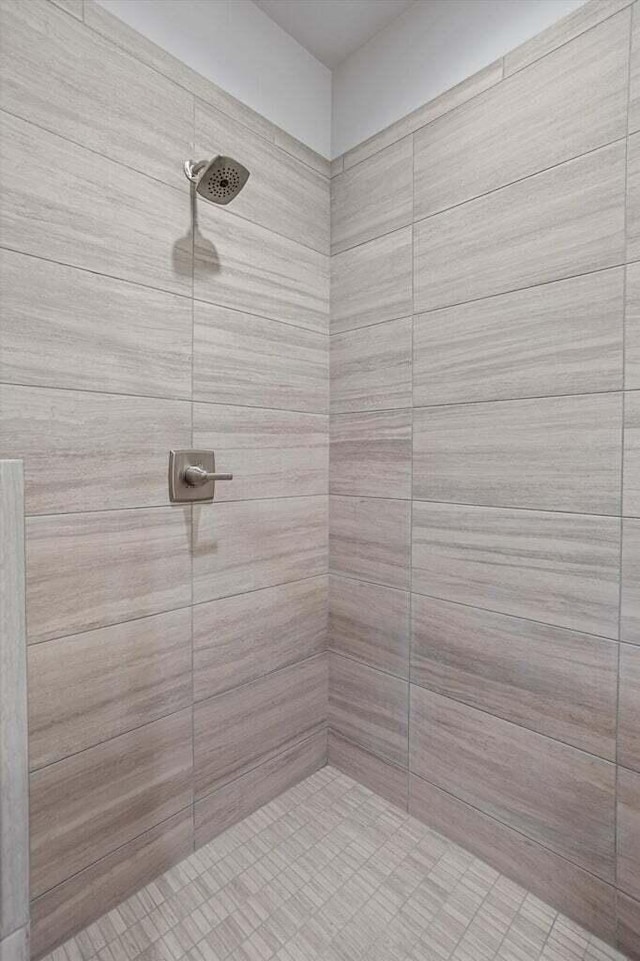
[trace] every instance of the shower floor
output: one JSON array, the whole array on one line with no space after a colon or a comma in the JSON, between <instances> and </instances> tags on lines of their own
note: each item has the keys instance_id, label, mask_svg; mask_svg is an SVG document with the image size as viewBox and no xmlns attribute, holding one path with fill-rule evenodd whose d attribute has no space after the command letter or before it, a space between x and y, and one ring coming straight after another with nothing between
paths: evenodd
<instances>
[{"instance_id":1,"label":"shower floor","mask_svg":"<svg viewBox=\"0 0 640 961\"><path fill-rule=\"evenodd\" d=\"M194 853L49 955L48 961L319 961L586 961L609 961L625 957L478 859L332 767L325 767Z\"/></svg>"}]
</instances>

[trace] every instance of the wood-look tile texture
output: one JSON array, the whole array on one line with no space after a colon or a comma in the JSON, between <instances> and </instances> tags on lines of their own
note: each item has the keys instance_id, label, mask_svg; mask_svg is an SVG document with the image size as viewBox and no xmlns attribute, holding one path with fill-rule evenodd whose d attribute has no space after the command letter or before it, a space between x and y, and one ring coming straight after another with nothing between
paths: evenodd
<instances>
[{"instance_id":1,"label":"wood-look tile texture","mask_svg":"<svg viewBox=\"0 0 640 961\"><path fill-rule=\"evenodd\" d=\"M326 646L327 614L327 577L322 576L220 599L196 606L193 611L194 653L194 698L200 700L256 679L260 676L321 652Z\"/></svg>"},{"instance_id":2,"label":"wood-look tile texture","mask_svg":"<svg viewBox=\"0 0 640 961\"><path fill-rule=\"evenodd\" d=\"M502 58L485 67L385 129L344 154L344 169L346 170L423 127L442 115L458 107L500 81L503 74Z\"/></svg>"},{"instance_id":3,"label":"wood-look tile texture","mask_svg":"<svg viewBox=\"0 0 640 961\"><path fill-rule=\"evenodd\" d=\"M544 898L607 940L615 940L615 888L545 847L419 777L409 775L409 813L480 857L514 881Z\"/></svg>"},{"instance_id":4,"label":"wood-look tile texture","mask_svg":"<svg viewBox=\"0 0 640 961\"><path fill-rule=\"evenodd\" d=\"M640 129L640 19L637 14L637 7L633 3L630 8L632 16L629 89L628 128L630 133Z\"/></svg>"},{"instance_id":5,"label":"wood-look tile texture","mask_svg":"<svg viewBox=\"0 0 640 961\"><path fill-rule=\"evenodd\" d=\"M625 388L630 389L640 389L640 262L627 265L626 274L625 343Z\"/></svg>"},{"instance_id":6,"label":"wood-look tile texture","mask_svg":"<svg viewBox=\"0 0 640 961\"><path fill-rule=\"evenodd\" d=\"M48 766L30 775L31 897L38 896L189 805L192 799L191 709L151 723Z\"/></svg>"},{"instance_id":7,"label":"wood-look tile texture","mask_svg":"<svg viewBox=\"0 0 640 961\"><path fill-rule=\"evenodd\" d=\"M629 771L621 767L618 773L618 806L617 810L618 824L617 873L617 884L628 894L640 900L640 773Z\"/></svg>"},{"instance_id":8,"label":"wood-look tile texture","mask_svg":"<svg viewBox=\"0 0 640 961\"><path fill-rule=\"evenodd\" d=\"M551 167L626 136L628 49L630 9L625 10L482 94L423 128L415 137L415 219L420 219Z\"/></svg>"},{"instance_id":9,"label":"wood-look tile texture","mask_svg":"<svg viewBox=\"0 0 640 961\"><path fill-rule=\"evenodd\" d=\"M410 706L410 770L450 793L606 880L614 880L614 847L615 821L612 801L615 795L615 765L438 694L413 685Z\"/></svg>"},{"instance_id":10,"label":"wood-look tile texture","mask_svg":"<svg viewBox=\"0 0 640 961\"><path fill-rule=\"evenodd\" d=\"M197 703L194 709L194 755L196 796L200 798L247 772L303 739L325 728L327 713L327 672L326 655L318 655Z\"/></svg>"},{"instance_id":11,"label":"wood-look tile texture","mask_svg":"<svg viewBox=\"0 0 640 961\"><path fill-rule=\"evenodd\" d=\"M621 639L635 644L640 644L640 519L623 519L622 576L620 633Z\"/></svg>"},{"instance_id":12,"label":"wood-look tile texture","mask_svg":"<svg viewBox=\"0 0 640 961\"><path fill-rule=\"evenodd\" d=\"M189 93L71 18L62 16L47 0L31 0L27 3L4 3L0 9L0 33L2 37L2 67L0 71L0 108L41 127L159 180L182 187L183 174L180 159L190 154L192 141L192 99Z\"/></svg>"},{"instance_id":13,"label":"wood-look tile texture","mask_svg":"<svg viewBox=\"0 0 640 961\"><path fill-rule=\"evenodd\" d=\"M190 525L188 509L180 507L31 517L27 522L27 618L28 638L31 643L87 630L189 605L191 600L190 557L189 541Z\"/></svg>"},{"instance_id":14,"label":"wood-look tile texture","mask_svg":"<svg viewBox=\"0 0 640 961\"><path fill-rule=\"evenodd\" d=\"M225 208L202 202L197 206L196 231L190 230L181 236L179 247L190 252L194 242L194 295L195 299L285 322L326 334L329 327L329 257L325 255L235 215Z\"/></svg>"},{"instance_id":15,"label":"wood-look tile texture","mask_svg":"<svg viewBox=\"0 0 640 961\"><path fill-rule=\"evenodd\" d=\"M179 610L29 646L29 689L30 766L32 770L42 767L191 705L191 614L189 610Z\"/></svg>"},{"instance_id":16,"label":"wood-look tile texture","mask_svg":"<svg viewBox=\"0 0 640 961\"><path fill-rule=\"evenodd\" d=\"M391 493L397 498L409 498L411 494L411 458L412 414L410 410L399 410L333 414L331 423L329 490L333 494L349 494L362 496L383 497Z\"/></svg>"},{"instance_id":17,"label":"wood-look tile texture","mask_svg":"<svg viewBox=\"0 0 640 961\"><path fill-rule=\"evenodd\" d=\"M526 620L415 595L412 600L411 682L607 759L616 760L617 644L611 641Z\"/></svg>"},{"instance_id":18,"label":"wood-look tile texture","mask_svg":"<svg viewBox=\"0 0 640 961\"><path fill-rule=\"evenodd\" d=\"M0 189L3 199L2 245L24 253L184 295L191 294L191 244L180 240L188 231L190 210L188 184L178 190L13 116L3 114L4 132L0 142ZM24 156L29 156L31 168L38 171L38 177L15 177L13 171L19 169Z\"/></svg>"},{"instance_id":19,"label":"wood-look tile texture","mask_svg":"<svg viewBox=\"0 0 640 961\"><path fill-rule=\"evenodd\" d=\"M328 411L328 339L325 335L208 304L196 303L194 321L194 365L193 392L194 400L220 404L237 404L266 408L279 408L311 412Z\"/></svg>"},{"instance_id":20,"label":"wood-look tile texture","mask_svg":"<svg viewBox=\"0 0 640 961\"><path fill-rule=\"evenodd\" d=\"M422 311L468 301L617 265L624 261L625 165L625 144L617 142L419 222L415 227L414 262L415 310Z\"/></svg>"},{"instance_id":21,"label":"wood-look tile texture","mask_svg":"<svg viewBox=\"0 0 640 961\"><path fill-rule=\"evenodd\" d=\"M409 137L376 154L369 159L334 178L331 187L331 252L337 253L355 245L361 244L411 223L413 210L413 139Z\"/></svg>"},{"instance_id":22,"label":"wood-look tile texture","mask_svg":"<svg viewBox=\"0 0 640 961\"><path fill-rule=\"evenodd\" d=\"M243 190L233 203L233 213L326 254L329 247L329 182L325 177L282 151L275 145L257 136L240 123L223 113L196 101L195 114L195 156L210 156L213 144L218 153L234 157L250 171L250 189Z\"/></svg>"},{"instance_id":23,"label":"wood-look tile texture","mask_svg":"<svg viewBox=\"0 0 640 961\"><path fill-rule=\"evenodd\" d=\"M191 853L193 846L193 823L191 808L175 815L112 852L102 859L33 901L31 908L31 957L39 957L66 939L90 920L98 918Z\"/></svg>"},{"instance_id":24,"label":"wood-look tile texture","mask_svg":"<svg viewBox=\"0 0 640 961\"><path fill-rule=\"evenodd\" d=\"M640 132L628 137L627 176L627 261L640 261Z\"/></svg>"},{"instance_id":25,"label":"wood-look tile texture","mask_svg":"<svg viewBox=\"0 0 640 961\"><path fill-rule=\"evenodd\" d=\"M409 634L410 596L405 592L331 574L329 581L329 647L335 652L346 655L381 670L407 679L409 672Z\"/></svg>"},{"instance_id":26,"label":"wood-look tile texture","mask_svg":"<svg viewBox=\"0 0 640 961\"><path fill-rule=\"evenodd\" d=\"M194 814L193 699L237 692L249 726L261 731L261 702L252 700L253 685L304 662L327 649L330 163L90 0L0 0L1 207L0 456L24 457L26 476L33 866L32 907L34 958L49 950L183 857L207 834L216 833L322 765L326 758L326 671L318 671L299 692L293 682L281 685L264 749L249 765L251 773L222 789ZM169 449L214 448L219 469L236 477L216 492L219 504L193 508L169 504L166 473ZM236 156L251 169L250 183L229 210L191 198L181 162L217 150ZM224 758L240 774L246 746L241 723ZM314 696L317 734L303 748L292 714L304 725ZM150 934L136 930L134 944L150 946Z\"/></svg>"},{"instance_id":27,"label":"wood-look tile texture","mask_svg":"<svg viewBox=\"0 0 640 961\"><path fill-rule=\"evenodd\" d=\"M197 506L194 511L193 552L193 600L198 603L324 573L327 569L327 496L319 496L223 503Z\"/></svg>"},{"instance_id":28,"label":"wood-look tile texture","mask_svg":"<svg viewBox=\"0 0 640 961\"><path fill-rule=\"evenodd\" d=\"M617 943L620 950L625 952L632 961L639 961L640 957L640 901L627 896L619 891L616 905L618 918L617 931Z\"/></svg>"},{"instance_id":29,"label":"wood-look tile texture","mask_svg":"<svg viewBox=\"0 0 640 961\"><path fill-rule=\"evenodd\" d=\"M622 394L588 394L576 396L466 404L415 410L413 422L413 496L426 500L601 514L620 514ZM630 438L626 459L626 472L633 474L633 442ZM638 497L640 502L640 463L638 469Z\"/></svg>"},{"instance_id":30,"label":"wood-look tile texture","mask_svg":"<svg viewBox=\"0 0 640 961\"><path fill-rule=\"evenodd\" d=\"M186 298L40 259L37 263L38 284L33 284L34 258L7 250L0 250L0 276L2 283L3 322L0 328L0 381L6 383L153 396L189 398L191 393L191 304Z\"/></svg>"},{"instance_id":31,"label":"wood-look tile texture","mask_svg":"<svg viewBox=\"0 0 640 961\"><path fill-rule=\"evenodd\" d=\"M628 644L620 644L620 679L619 702L618 739L618 762L622 765L640 772L640 647Z\"/></svg>"},{"instance_id":32,"label":"wood-look tile texture","mask_svg":"<svg viewBox=\"0 0 640 961\"><path fill-rule=\"evenodd\" d=\"M623 515L640 517L640 390L635 391L627 391L625 398L624 421L624 472L623 495Z\"/></svg>"},{"instance_id":33,"label":"wood-look tile texture","mask_svg":"<svg viewBox=\"0 0 640 961\"><path fill-rule=\"evenodd\" d=\"M186 402L153 398L119 396L90 392L0 385L0 452L3 456L24 458L26 514L47 514L166 505L168 500L166 474L169 449L190 447L191 437L191 405Z\"/></svg>"},{"instance_id":34,"label":"wood-look tile texture","mask_svg":"<svg viewBox=\"0 0 640 961\"><path fill-rule=\"evenodd\" d=\"M368 752L335 732L330 730L328 741L328 763L357 781L398 807L407 810L408 800L408 771L404 768L397 767Z\"/></svg>"},{"instance_id":35,"label":"wood-look tile texture","mask_svg":"<svg viewBox=\"0 0 640 961\"><path fill-rule=\"evenodd\" d=\"M343 252L331 258L331 332L337 332L406 316L412 312L412 232L409 226Z\"/></svg>"},{"instance_id":36,"label":"wood-look tile texture","mask_svg":"<svg viewBox=\"0 0 640 961\"><path fill-rule=\"evenodd\" d=\"M25 598L24 489L22 464L18 461L0 460L0 731L0 769L2 773L0 787L0 956L9 953L4 940L29 922L28 777L28 743Z\"/></svg>"},{"instance_id":37,"label":"wood-look tile texture","mask_svg":"<svg viewBox=\"0 0 640 961\"><path fill-rule=\"evenodd\" d=\"M330 356L330 404L332 413L363 410L406 408L411 405L411 373L412 365L411 352L412 326L410 317L359 329L331 335Z\"/></svg>"},{"instance_id":38,"label":"wood-look tile texture","mask_svg":"<svg viewBox=\"0 0 640 961\"><path fill-rule=\"evenodd\" d=\"M407 721L408 683L403 679L394 677L348 658L332 653L329 662L329 723L332 730L384 760L407 768Z\"/></svg>"},{"instance_id":39,"label":"wood-look tile texture","mask_svg":"<svg viewBox=\"0 0 640 961\"><path fill-rule=\"evenodd\" d=\"M614 269L563 280L419 315L414 318L413 365L413 395L415 405L443 404L614 390L622 388L622 333L624 268ZM627 329L626 360L629 368L629 309L627 305ZM638 339L638 383L640 387L640 333ZM627 281L627 295L629 299L631 271L629 267ZM638 270L638 289L640 293L640 274Z\"/></svg>"},{"instance_id":40,"label":"wood-look tile texture","mask_svg":"<svg viewBox=\"0 0 640 961\"><path fill-rule=\"evenodd\" d=\"M329 565L331 571L397 588L408 589L410 578L410 505L408 501L375 498L341 497L333 495L330 499L329 522Z\"/></svg>"},{"instance_id":41,"label":"wood-look tile texture","mask_svg":"<svg viewBox=\"0 0 640 961\"><path fill-rule=\"evenodd\" d=\"M325 730L302 740L196 802L194 809L196 846L205 844L273 799L326 764L327 752L327 735Z\"/></svg>"},{"instance_id":42,"label":"wood-look tile texture","mask_svg":"<svg viewBox=\"0 0 640 961\"><path fill-rule=\"evenodd\" d=\"M193 440L195 449L211 449L215 451L217 469L233 473L233 484L217 484L216 501L326 494L329 456L328 417L304 412L198 403L193 405Z\"/></svg>"},{"instance_id":43,"label":"wood-look tile texture","mask_svg":"<svg viewBox=\"0 0 640 961\"><path fill-rule=\"evenodd\" d=\"M506 77L550 53L559 47L571 41L631 4L632 0L597 0L597 2L587 2L541 32L517 47L504 57L504 72Z\"/></svg>"},{"instance_id":44,"label":"wood-look tile texture","mask_svg":"<svg viewBox=\"0 0 640 961\"><path fill-rule=\"evenodd\" d=\"M553 512L526 511L417 502L413 505L413 591L590 633L617 637L620 537L620 523L614 518Z\"/></svg>"}]
</instances>

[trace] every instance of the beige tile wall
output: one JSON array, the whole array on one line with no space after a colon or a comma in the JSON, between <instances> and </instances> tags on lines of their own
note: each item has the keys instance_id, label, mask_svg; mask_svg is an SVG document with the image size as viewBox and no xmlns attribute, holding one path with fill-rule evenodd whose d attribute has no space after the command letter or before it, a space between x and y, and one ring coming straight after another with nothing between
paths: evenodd
<instances>
[{"instance_id":1,"label":"beige tile wall","mask_svg":"<svg viewBox=\"0 0 640 961\"><path fill-rule=\"evenodd\" d=\"M329 164L87 0L0 0L0 42L2 323L0 327L0 457L25 458L33 953L40 955L200 844L326 762L329 346ZM219 503L193 508L169 505L166 475L170 448L216 448L218 467L236 474L233 484L219 486ZM247 188L229 210L201 204L194 238L184 159L230 152L252 170Z\"/></svg>"},{"instance_id":2,"label":"beige tile wall","mask_svg":"<svg viewBox=\"0 0 640 961\"><path fill-rule=\"evenodd\" d=\"M638 283L640 276L640 151L637 138L640 64L640 4L622 0L595 0L499 62L335 161L332 168L329 761L441 830L630 954L640 959L640 740L640 443Z\"/></svg>"}]
</instances>

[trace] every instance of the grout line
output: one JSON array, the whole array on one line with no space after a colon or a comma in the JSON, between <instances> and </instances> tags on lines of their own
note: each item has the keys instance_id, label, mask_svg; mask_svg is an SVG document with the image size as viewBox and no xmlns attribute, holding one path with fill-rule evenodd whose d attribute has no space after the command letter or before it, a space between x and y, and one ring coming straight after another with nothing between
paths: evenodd
<instances>
[{"instance_id":1,"label":"grout line","mask_svg":"<svg viewBox=\"0 0 640 961\"><path fill-rule=\"evenodd\" d=\"M509 511L524 512L530 514L556 514L569 517L592 518L597 518L615 520L621 517L620 512L604 513L597 513L589 511L577 511L508 505L482 504L467 502L432 500L420 497L393 498L376 495L369 495L336 493L330 492L329 497L340 498L350 498L371 501L382 501L398 503L406 503L412 501L427 505L435 505L486 511ZM636 515L622 515L634 519Z\"/></svg>"},{"instance_id":2,"label":"grout line","mask_svg":"<svg viewBox=\"0 0 640 961\"><path fill-rule=\"evenodd\" d=\"M190 604L189 613L191 667L191 793L192 798L191 813L192 818L191 849L195 851L195 806L196 784L196 766L195 745L196 741L195 724L195 665L194 608L194 553L195 549L194 508L190 504L189 519ZM194 186L190 183L191 253L191 357L190 372L191 376L190 387L191 400L190 404L191 418L191 448L195 448L194 436L195 432L194 376L195 362L195 263L196 203ZM192 96L192 120L193 148L195 147L196 131L196 99Z\"/></svg>"},{"instance_id":3,"label":"grout line","mask_svg":"<svg viewBox=\"0 0 640 961\"><path fill-rule=\"evenodd\" d=\"M551 628L558 631L587 636L587 637L612 643L619 643L617 637L597 634L579 629L564 626L490 608L483 607L420 591L410 588L399 588L380 582L372 581L365 578L330 568L328 576L341 578L381 588L407 594L411 593L447 604L450 604L475 611L499 615L506 618Z\"/></svg>"},{"instance_id":4,"label":"grout line","mask_svg":"<svg viewBox=\"0 0 640 961\"><path fill-rule=\"evenodd\" d=\"M328 576L328 571L321 571L300 578L279 582L233 594L228 594L200 601L196 601L192 604L187 603L179 607L162 610L121 621L110 622L70 633L28 641L27 649L41 644L70 639L106 629L134 623L151 618L189 610L201 607L231 598L236 598L280 587L284 587Z\"/></svg>"}]
</instances>

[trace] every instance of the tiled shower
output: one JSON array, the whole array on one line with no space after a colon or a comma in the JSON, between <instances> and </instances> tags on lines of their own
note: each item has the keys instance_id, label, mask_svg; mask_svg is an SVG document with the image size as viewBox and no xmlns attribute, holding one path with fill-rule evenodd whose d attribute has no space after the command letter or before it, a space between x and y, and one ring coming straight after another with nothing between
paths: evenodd
<instances>
[{"instance_id":1,"label":"tiled shower","mask_svg":"<svg viewBox=\"0 0 640 961\"><path fill-rule=\"evenodd\" d=\"M0 0L1 209L0 458L24 461L30 905L1 924L7 961L27 957L12 946L28 916L34 961L212 842L227 850L290 802L302 820L323 819L321 805L371 811L419 847L427 827L633 959L640 953L640 269L640 0L591 0L574 14L330 163L88 0ZM217 468L235 475L208 504L170 505L166 485L170 449L215 449ZM181 162L220 151L236 157L252 172L247 186L227 209L192 200ZM1 657L20 632L14 618L2 638Z\"/></svg>"}]
</instances>

